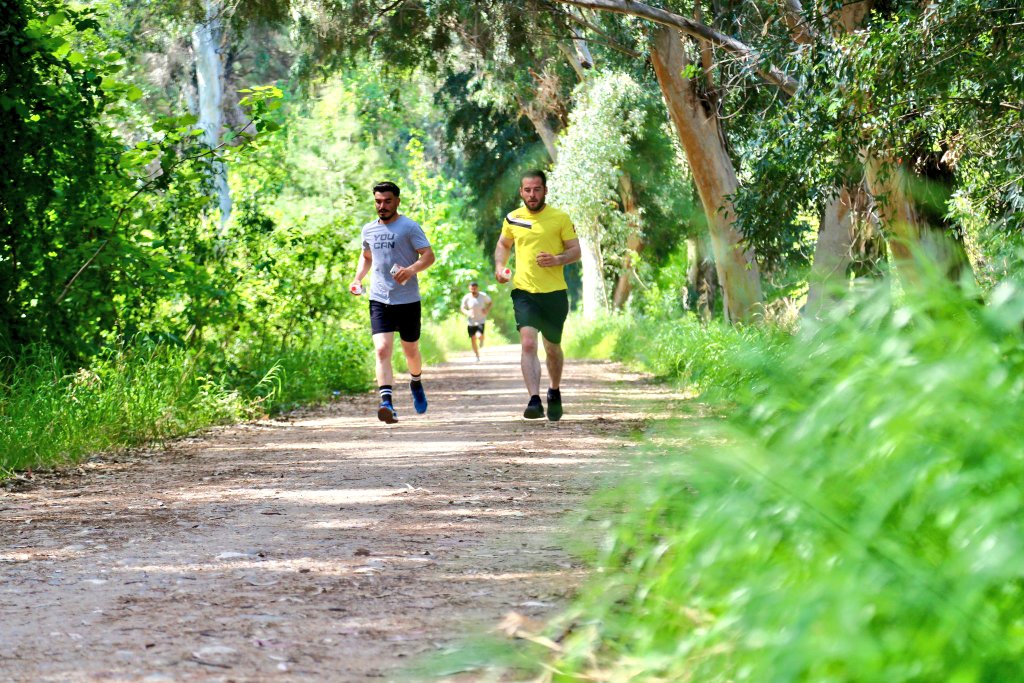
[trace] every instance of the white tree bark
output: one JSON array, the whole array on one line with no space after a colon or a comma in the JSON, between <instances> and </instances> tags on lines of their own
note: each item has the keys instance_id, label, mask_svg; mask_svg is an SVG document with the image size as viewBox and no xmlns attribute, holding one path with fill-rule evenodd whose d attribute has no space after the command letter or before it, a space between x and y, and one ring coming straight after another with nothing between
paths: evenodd
<instances>
[{"instance_id":1,"label":"white tree bark","mask_svg":"<svg viewBox=\"0 0 1024 683\"><path fill-rule=\"evenodd\" d=\"M684 304L687 309L695 311L704 322L710 321L715 304L717 285L714 266L710 251L705 244L706 237L700 236L687 238L687 279L685 287L681 292L684 299Z\"/></svg>"},{"instance_id":2,"label":"white tree bark","mask_svg":"<svg viewBox=\"0 0 1024 683\"><path fill-rule=\"evenodd\" d=\"M719 281L722 286L726 319L731 322L750 321L761 313L762 295L759 271L753 252L742 245L742 236L736 228L736 216L730 197L738 189L738 182L732 162L727 152L717 112L708 110L699 95L694 82L682 74L689 62L680 36L675 30L663 27L657 31L651 53L652 61L658 81L692 173L706 214Z\"/></svg>"},{"instance_id":3,"label":"white tree bark","mask_svg":"<svg viewBox=\"0 0 1024 683\"><path fill-rule=\"evenodd\" d=\"M876 202L877 209L888 232L887 240L890 251L901 273L912 281L917 279L916 269L913 265L913 255L912 246L920 242L922 222L913 200L907 190L908 177L893 163L885 164L873 156L868 156L865 162L866 180L870 191Z\"/></svg>"},{"instance_id":4,"label":"white tree bark","mask_svg":"<svg viewBox=\"0 0 1024 683\"><path fill-rule=\"evenodd\" d=\"M195 64L198 97L197 106L198 125L204 132L202 139L211 150L220 146L223 129L224 68L221 56L221 44L223 36L222 14L224 9L218 0L205 0L205 19L193 30L192 41ZM211 176L219 201L221 232L223 232L232 210L232 202L227 179L227 170L225 164L217 158L211 158Z\"/></svg>"},{"instance_id":5,"label":"white tree bark","mask_svg":"<svg viewBox=\"0 0 1024 683\"><path fill-rule=\"evenodd\" d=\"M628 250L624 258L623 267L614 290L612 304L615 309L622 309L628 300L633 288L633 280L636 276L632 256L632 252L639 252L643 246L643 241L640 234L640 216L630 175L624 172L619 179L619 192L622 205L622 210L630 227L626 246Z\"/></svg>"},{"instance_id":6,"label":"white tree bark","mask_svg":"<svg viewBox=\"0 0 1024 683\"><path fill-rule=\"evenodd\" d=\"M603 275L603 266L599 244L589 232L581 229L578 233L581 250L581 267L583 315L585 319L591 320L596 318L607 311L607 298Z\"/></svg>"},{"instance_id":7,"label":"white tree bark","mask_svg":"<svg viewBox=\"0 0 1024 683\"><path fill-rule=\"evenodd\" d=\"M808 298L803 311L804 316L815 317L819 316L827 309L827 304L835 294L845 291L846 285L846 271L851 262L851 252L855 234L855 199L846 188L841 188L826 204L820 223L809 282Z\"/></svg>"}]
</instances>

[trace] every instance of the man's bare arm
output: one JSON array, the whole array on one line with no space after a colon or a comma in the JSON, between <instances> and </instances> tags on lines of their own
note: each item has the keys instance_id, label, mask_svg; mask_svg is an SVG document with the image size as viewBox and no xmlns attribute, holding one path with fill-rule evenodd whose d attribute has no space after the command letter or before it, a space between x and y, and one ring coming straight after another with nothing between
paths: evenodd
<instances>
[{"instance_id":1,"label":"man's bare arm","mask_svg":"<svg viewBox=\"0 0 1024 683\"><path fill-rule=\"evenodd\" d=\"M511 279L504 273L508 262L514 242L502 234L497 243L494 254L495 266L495 276L499 283L506 283Z\"/></svg>"},{"instance_id":2,"label":"man's bare arm","mask_svg":"<svg viewBox=\"0 0 1024 683\"><path fill-rule=\"evenodd\" d=\"M372 266L372 252L368 249L364 249L360 254L357 265L357 272L353 280L350 284L350 291L352 291L352 287L358 285L358 288L361 289L363 280Z\"/></svg>"},{"instance_id":3,"label":"man's bare arm","mask_svg":"<svg viewBox=\"0 0 1024 683\"><path fill-rule=\"evenodd\" d=\"M431 247L427 247L416 250L420 257L414 263L406 267L401 268L393 275L398 284L403 285L416 274L424 271L432 265L436 261L436 257Z\"/></svg>"}]
</instances>

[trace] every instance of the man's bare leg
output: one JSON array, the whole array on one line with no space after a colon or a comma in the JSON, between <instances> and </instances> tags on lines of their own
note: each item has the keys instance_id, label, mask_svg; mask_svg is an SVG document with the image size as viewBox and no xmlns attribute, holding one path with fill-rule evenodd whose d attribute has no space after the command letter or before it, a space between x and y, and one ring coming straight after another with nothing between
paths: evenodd
<instances>
[{"instance_id":1,"label":"man's bare leg","mask_svg":"<svg viewBox=\"0 0 1024 683\"><path fill-rule=\"evenodd\" d=\"M428 405L425 393L421 383L422 361L418 341L412 342L401 341L401 342L411 377L410 388L412 393L414 408L418 414L426 413Z\"/></svg>"},{"instance_id":2,"label":"man's bare leg","mask_svg":"<svg viewBox=\"0 0 1024 683\"><path fill-rule=\"evenodd\" d=\"M394 332L383 332L372 335L375 349L375 369L379 390L381 404L377 411L378 419L388 424L396 423L397 419L393 406L392 395L393 374L392 359L394 336Z\"/></svg>"},{"instance_id":3,"label":"man's bare leg","mask_svg":"<svg viewBox=\"0 0 1024 683\"><path fill-rule=\"evenodd\" d=\"M478 344L478 337L475 333L471 338L472 350L479 361L480 355Z\"/></svg>"},{"instance_id":4,"label":"man's bare leg","mask_svg":"<svg viewBox=\"0 0 1024 683\"><path fill-rule=\"evenodd\" d=\"M416 376L420 376L422 369L422 361L418 341L412 342L407 342L402 339L401 344L403 352L406 358L410 374Z\"/></svg>"},{"instance_id":5,"label":"man's bare leg","mask_svg":"<svg viewBox=\"0 0 1024 683\"><path fill-rule=\"evenodd\" d=\"M546 361L550 383L550 388L547 393L547 416L550 421L558 421L562 416L563 412L560 391L560 383L564 362L564 355L559 343L549 342L545 337L544 342Z\"/></svg>"},{"instance_id":6,"label":"man's bare leg","mask_svg":"<svg viewBox=\"0 0 1024 683\"><path fill-rule=\"evenodd\" d=\"M546 338L543 340L546 356L546 363L551 389L560 389L560 381L562 374L564 362L564 354L559 344L549 342Z\"/></svg>"},{"instance_id":7,"label":"man's bare leg","mask_svg":"<svg viewBox=\"0 0 1024 683\"><path fill-rule=\"evenodd\" d=\"M534 328L523 326L520 330L521 346L521 366L526 387L530 396L530 400L524 412L524 417L531 419L536 419L544 417L544 408L539 396L541 366L538 356L538 331Z\"/></svg>"},{"instance_id":8,"label":"man's bare leg","mask_svg":"<svg viewBox=\"0 0 1024 683\"><path fill-rule=\"evenodd\" d=\"M520 328L521 350L521 367L524 380L528 392L531 397L539 394L541 368L538 356L538 331L534 328L524 326Z\"/></svg>"},{"instance_id":9,"label":"man's bare leg","mask_svg":"<svg viewBox=\"0 0 1024 683\"><path fill-rule=\"evenodd\" d=\"M392 360L394 336L394 332L385 332L372 335L375 349L375 369L377 382L379 386L389 386L393 384L393 375Z\"/></svg>"}]
</instances>

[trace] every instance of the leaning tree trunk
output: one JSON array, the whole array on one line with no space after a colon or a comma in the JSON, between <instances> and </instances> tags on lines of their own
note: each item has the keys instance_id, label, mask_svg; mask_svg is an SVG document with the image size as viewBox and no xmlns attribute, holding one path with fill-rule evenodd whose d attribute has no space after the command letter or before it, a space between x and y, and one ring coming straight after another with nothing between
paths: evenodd
<instances>
[{"instance_id":1,"label":"leaning tree trunk","mask_svg":"<svg viewBox=\"0 0 1024 683\"><path fill-rule=\"evenodd\" d=\"M224 9L218 0L205 0L205 20L194 29L192 37L198 95L197 110L199 127L204 131L203 142L212 150L220 146L223 127L224 68L220 53L223 36L221 17ZM222 233L230 215L232 204L225 164L214 154L210 159L210 171L219 201L221 229Z\"/></svg>"},{"instance_id":2,"label":"leaning tree trunk","mask_svg":"<svg viewBox=\"0 0 1024 683\"><path fill-rule=\"evenodd\" d=\"M921 284L924 280L925 271L930 270L954 281L959 281L963 278L973 279L974 273L963 244L949 235L943 228L928 219L925 208L920 204L920 196L929 191L924 186L928 181L892 162L884 164L874 157L869 157L866 163L868 184L886 228L887 243L901 277L909 284Z\"/></svg>"},{"instance_id":3,"label":"leaning tree trunk","mask_svg":"<svg viewBox=\"0 0 1024 683\"><path fill-rule=\"evenodd\" d=\"M752 251L743 247L741 234L736 228L736 216L730 197L739 188L735 170L726 149L722 130L716 111L708 109L698 93L695 81L682 75L689 62L680 35L675 30L663 27L656 31L651 57L657 78L686 156L706 214L719 281L723 289L725 318L731 322L751 321L761 312L762 297L759 270Z\"/></svg>"},{"instance_id":4,"label":"leaning tree trunk","mask_svg":"<svg viewBox=\"0 0 1024 683\"><path fill-rule=\"evenodd\" d=\"M604 284L602 260L599 243L595 238L596 231L584 229L577 232L581 250L581 270L583 315L585 319L591 320L596 318L607 310L607 297Z\"/></svg>"},{"instance_id":5,"label":"leaning tree trunk","mask_svg":"<svg viewBox=\"0 0 1024 683\"><path fill-rule=\"evenodd\" d=\"M640 234L640 217L630 175L624 172L619 179L619 192L622 203L622 210L625 215L629 229L627 237L627 251L623 262L623 266L614 291L612 304L615 309L622 309L628 300L633 288L633 280L635 276L635 269L632 260L632 253L641 251L643 244Z\"/></svg>"},{"instance_id":6,"label":"leaning tree trunk","mask_svg":"<svg viewBox=\"0 0 1024 683\"><path fill-rule=\"evenodd\" d=\"M517 96L517 101L520 108L520 113L527 116L541 140L553 163L557 163L557 133L548 120L547 113L533 102L526 102L522 98Z\"/></svg>"}]
</instances>

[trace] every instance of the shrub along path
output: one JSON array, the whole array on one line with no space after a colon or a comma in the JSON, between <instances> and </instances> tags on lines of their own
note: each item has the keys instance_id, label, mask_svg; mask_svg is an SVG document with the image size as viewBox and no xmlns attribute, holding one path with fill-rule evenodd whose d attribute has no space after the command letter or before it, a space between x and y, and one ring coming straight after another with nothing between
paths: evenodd
<instances>
[{"instance_id":1,"label":"shrub along path","mask_svg":"<svg viewBox=\"0 0 1024 683\"><path fill-rule=\"evenodd\" d=\"M426 416L414 416L406 390L398 393L399 425L386 426L376 420L374 398L365 395L284 419L219 429L161 450L95 459L73 471L38 477L30 489L0 493L0 679L21 681L363 679L393 678L410 661L457 643L468 634L494 629L510 611L533 618L553 614L583 579L583 569L565 549L565 532L596 538L596 529L567 529L573 513L606 478L621 476L636 441L629 434L647 419L665 414L676 396L611 363L576 361L566 369L566 417L558 424L519 418L525 401L515 347L487 349L482 364L462 357L424 374L432 407Z\"/></svg>"}]
</instances>

